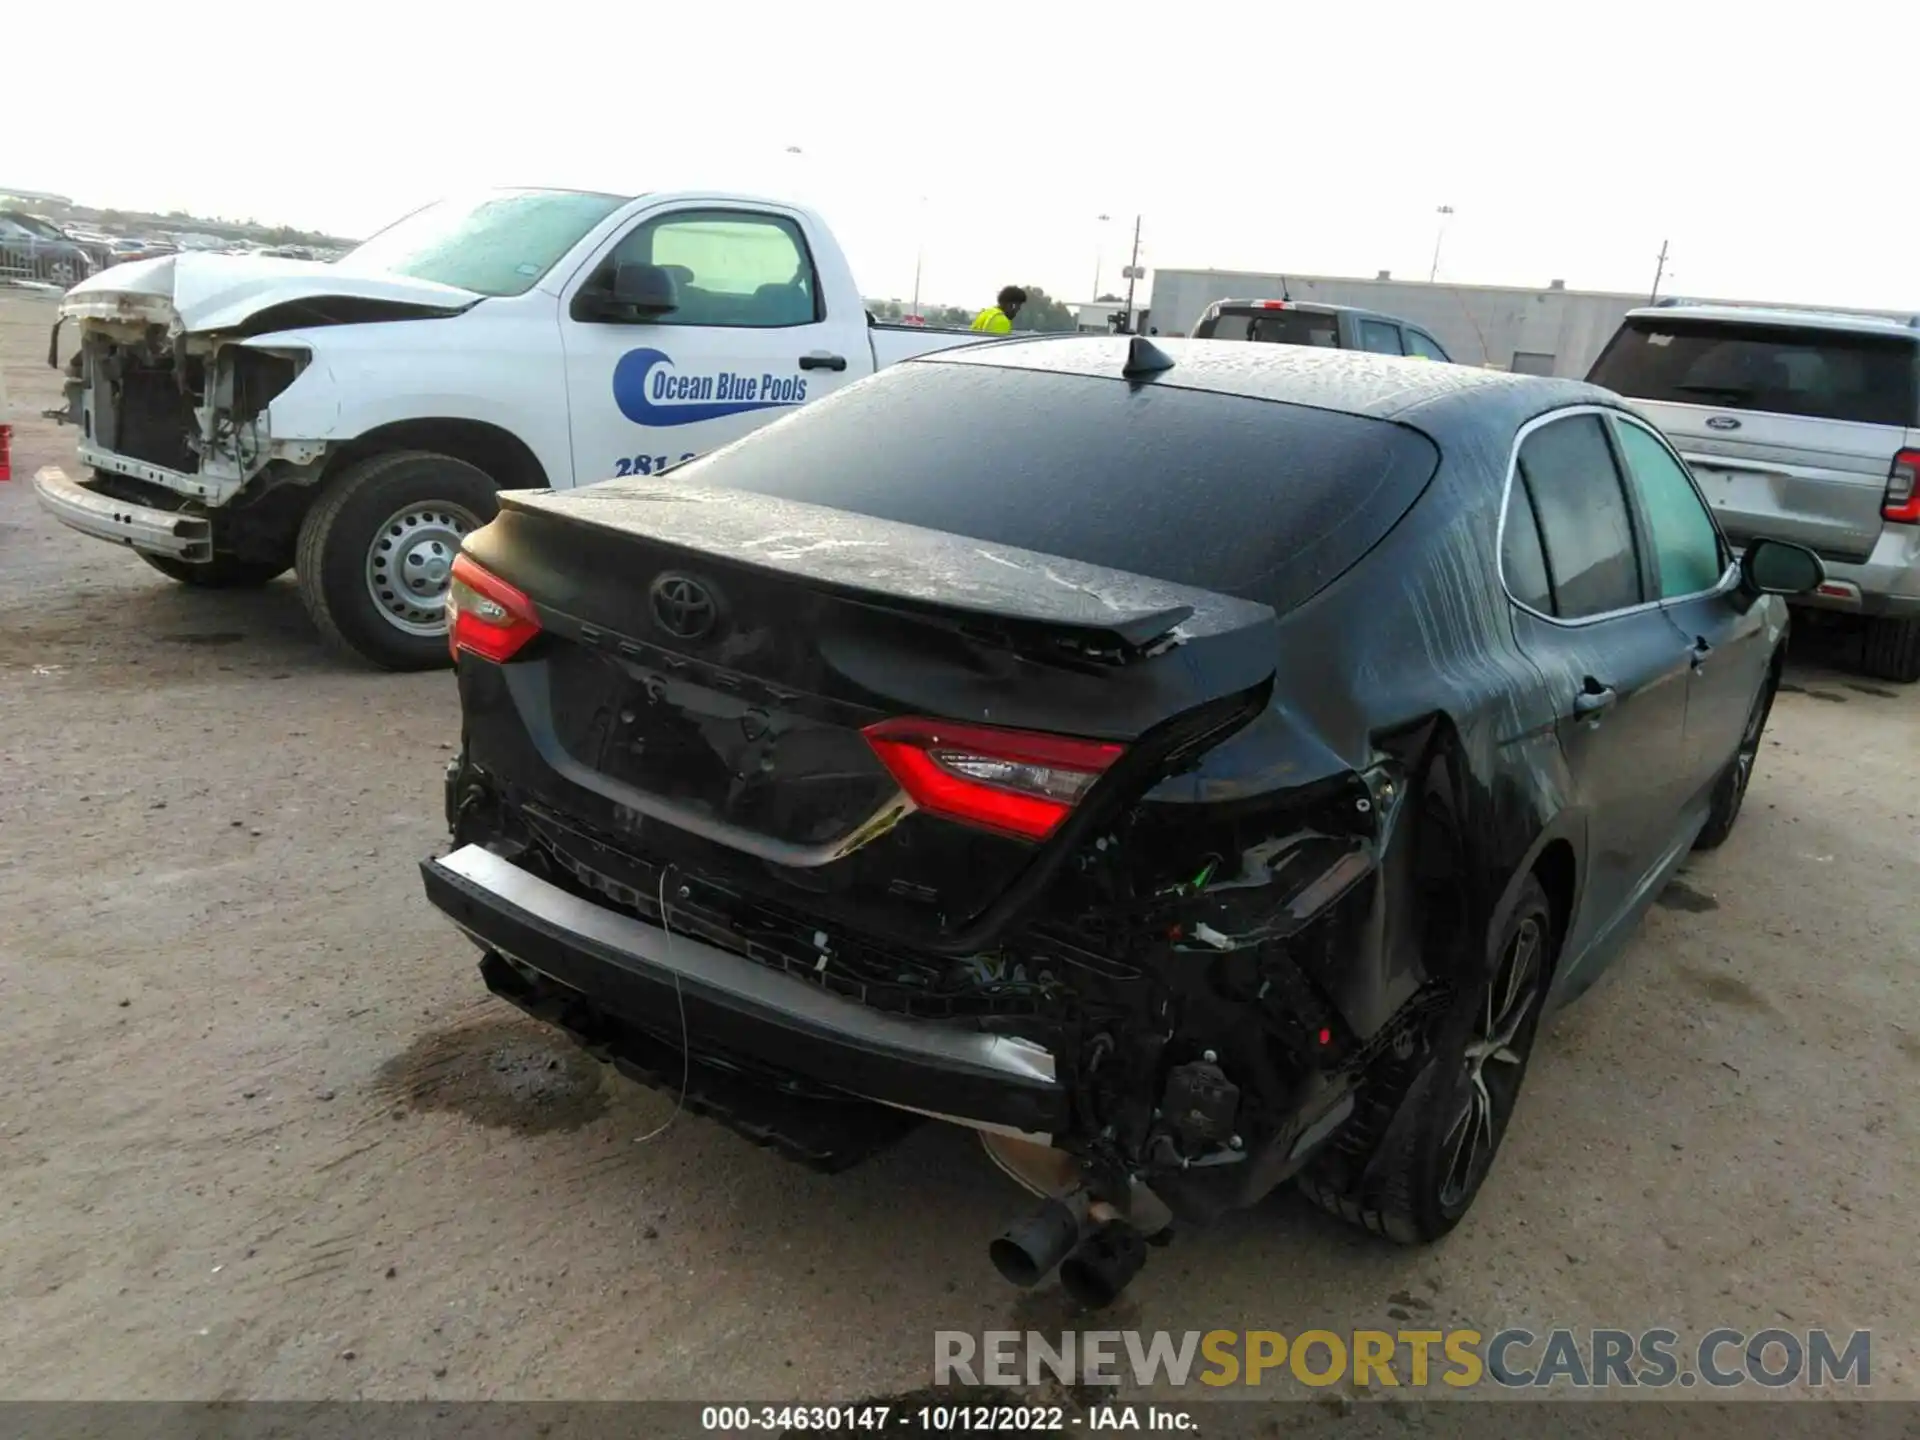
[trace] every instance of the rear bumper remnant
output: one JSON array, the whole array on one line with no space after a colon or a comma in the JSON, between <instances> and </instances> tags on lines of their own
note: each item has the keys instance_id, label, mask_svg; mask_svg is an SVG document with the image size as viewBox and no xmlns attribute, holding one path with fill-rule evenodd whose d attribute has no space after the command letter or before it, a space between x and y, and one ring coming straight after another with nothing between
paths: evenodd
<instances>
[{"instance_id":1,"label":"rear bumper remnant","mask_svg":"<svg viewBox=\"0 0 1920 1440\"><path fill-rule=\"evenodd\" d=\"M1069 1096L1055 1077L1053 1056L1029 1041L912 1020L876 1011L749 960L570 893L477 845L467 845L440 859L421 862L427 897L479 945L585 996L635 1026L690 1052L744 1055L853 1096L964 1123L1046 1136L1069 1128ZM684 1003L686 1042L680 1036L680 1003Z\"/></svg>"}]
</instances>

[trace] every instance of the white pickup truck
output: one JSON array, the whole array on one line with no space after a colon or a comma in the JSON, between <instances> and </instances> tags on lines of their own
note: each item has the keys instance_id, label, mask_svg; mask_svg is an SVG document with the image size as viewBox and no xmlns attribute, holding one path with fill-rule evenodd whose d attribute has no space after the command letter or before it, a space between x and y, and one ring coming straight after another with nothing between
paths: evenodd
<instances>
[{"instance_id":1,"label":"white pickup truck","mask_svg":"<svg viewBox=\"0 0 1920 1440\"><path fill-rule=\"evenodd\" d=\"M332 264L187 253L118 266L72 288L60 316L78 324L62 418L79 427L80 477L45 468L33 480L41 504L72 529L128 546L161 573L190 586L253 587L294 569L304 603L326 639L388 669L426 668L448 662L443 607L450 565L462 535L492 518L499 489L566 487L669 469L890 363L982 338L969 333L878 325L867 313L841 249L820 217L797 205L733 195L682 193L639 196L522 188L442 201L410 215Z\"/></svg>"}]
</instances>

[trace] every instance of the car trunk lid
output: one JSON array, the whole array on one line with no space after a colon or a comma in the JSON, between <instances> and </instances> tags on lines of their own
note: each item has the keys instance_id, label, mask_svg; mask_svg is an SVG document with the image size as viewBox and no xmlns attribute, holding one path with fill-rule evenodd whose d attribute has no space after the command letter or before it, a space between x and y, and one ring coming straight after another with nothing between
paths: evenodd
<instances>
[{"instance_id":1,"label":"car trunk lid","mask_svg":"<svg viewBox=\"0 0 1920 1440\"><path fill-rule=\"evenodd\" d=\"M508 492L499 519L467 540L467 555L527 596L542 638L503 668L508 693L549 774L524 778L578 817L698 849L703 866L860 906L911 911L907 929L949 930L1002 897L1041 852L1067 840L1075 818L1111 789L1144 790L1186 736L1257 708L1273 675L1273 611L1260 603L822 506L697 485L678 476L562 492ZM1056 826L1019 810L974 805L986 791L1052 803ZM956 807L943 800L941 785L972 787Z\"/></svg>"}]
</instances>

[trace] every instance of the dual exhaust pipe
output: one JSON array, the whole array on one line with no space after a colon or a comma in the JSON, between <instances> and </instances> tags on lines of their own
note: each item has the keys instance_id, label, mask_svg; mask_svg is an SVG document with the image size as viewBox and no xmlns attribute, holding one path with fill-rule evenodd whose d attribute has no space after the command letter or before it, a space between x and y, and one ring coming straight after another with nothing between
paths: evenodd
<instances>
[{"instance_id":1,"label":"dual exhaust pipe","mask_svg":"<svg viewBox=\"0 0 1920 1440\"><path fill-rule=\"evenodd\" d=\"M1112 1304L1145 1264L1148 1238L1110 1206L1092 1200L1084 1189L1076 1189L1061 1197L1048 1199L1038 1210L1012 1224L989 1245L991 1261L1004 1278L1021 1288L1032 1288L1058 1267L1062 1288L1083 1307L1096 1310Z\"/></svg>"}]
</instances>

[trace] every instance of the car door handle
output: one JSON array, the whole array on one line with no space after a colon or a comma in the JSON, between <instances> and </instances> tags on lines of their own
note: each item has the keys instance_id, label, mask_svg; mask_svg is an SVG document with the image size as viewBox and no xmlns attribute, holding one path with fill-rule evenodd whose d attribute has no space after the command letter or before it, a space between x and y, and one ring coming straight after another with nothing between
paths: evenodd
<instances>
[{"instance_id":1,"label":"car door handle","mask_svg":"<svg viewBox=\"0 0 1920 1440\"><path fill-rule=\"evenodd\" d=\"M800 357L798 364L802 370L810 370L823 369L835 372L844 372L848 366L844 356L821 351L817 351Z\"/></svg>"},{"instance_id":2,"label":"car door handle","mask_svg":"<svg viewBox=\"0 0 1920 1440\"><path fill-rule=\"evenodd\" d=\"M1596 718L1614 705L1618 697L1616 691L1612 687L1599 686L1597 682L1589 680L1588 687L1575 696L1574 711L1576 716L1584 718Z\"/></svg>"}]
</instances>

